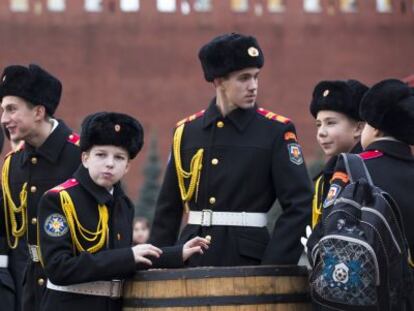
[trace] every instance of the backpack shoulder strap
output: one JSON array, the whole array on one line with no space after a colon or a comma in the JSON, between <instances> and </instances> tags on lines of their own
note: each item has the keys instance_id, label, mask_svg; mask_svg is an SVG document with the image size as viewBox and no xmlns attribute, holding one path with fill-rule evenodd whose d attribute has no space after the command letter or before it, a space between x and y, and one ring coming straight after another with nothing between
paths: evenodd
<instances>
[{"instance_id":1,"label":"backpack shoulder strap","mask_svg":"<svg viewBox=\"0 0 414 311\"><path fill-rule=\"evenodd\" d=\"M364 161L359 155L355 154L345 153L341 153L340 156L341 157L343 161L348 175L351 182L354 182L362 178L366 180L370 185L373 185L372 179L364 163Z\"/></svg>"}]
</instances>

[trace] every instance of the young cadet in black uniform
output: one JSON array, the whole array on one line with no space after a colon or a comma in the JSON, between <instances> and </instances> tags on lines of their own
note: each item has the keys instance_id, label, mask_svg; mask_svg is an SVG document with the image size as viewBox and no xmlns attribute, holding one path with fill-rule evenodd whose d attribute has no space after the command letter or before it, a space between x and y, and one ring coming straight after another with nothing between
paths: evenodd
<instances>
[{"instance_id":1,"label":"young cadet in black uniform","mask_svg":"<svg viewBox=\"0 0 414 311\"><path fill-rule=\"evenodd\" d=\"M47 277L47 289L42 301L41 311L57 310L84 311L99 310L114 311L121 310L122 302L120 298L122 279L133 275L137 268L160 266L169 267L183 266L183 261L196 252L202 252L201 247L207 248L208 241L197 237L188 242L183 246L161 250L149 244L143 244L132 247L132 227L134 208L132 203L124 193L119 182L129 168L130 162L139 152L143 144L143 129L137 120L125 114L104 112L91 115L83 123L81 137L82 163L71 179L50 190L43 196L39 206L39 224L41 256Z\"/></svg>"},{"instance_id":2,"label":"young cadet in black uniform","mask_svg":"<svg viewBox=\"0 0 414 311\"><path fill-rule=\"evenodd\" d=\"M322 214L323 204L330 188L330 182L337 159L337 155L343 152L359 153L363 150L360 144L361 133L364 126L364 123L359 116L359 107L362 97L369 88L355 79L346 81L322 81L317 84L314 90L312 100L310 106L310 111L312 115L316 120L317 134L317 141L328 160L323 169L315 178L315 189L314 198L312 204L312 227L315 227L320 220Z\"/></svg>"},{"instance_id":3,"label":"young cadet in black uniform","mask_svg":"<svg viewBox=\"0 0 414 311\"><path fill-rule=\"evenodd\" d=\"M414 182L414 159L409 146L414 144L414 95L408 86L399 80L390 79L379 82L370 89L363 98L360 107L360 117L367 122L362 133L361 142L364 152L360 154L363 159L374 184L390 194L397 203L400 209L411 254L410 262L414 269L413 255L414 245L414 210L413 206L414 198L413 186ZM341 159L337 162L331 184L332 189L335 189L336 196L327 199L326 205L332 204L337 196L349 181L343 161ZM414 293L411 294L411 301L407 305L406 311L414 311ZM310 237L310 243L315 243L321 231L317 230ZM308 250L313 246L308 244Z\"/></svg>"},{"instance_id":4,"label":"young cadet in black uniform","mask_svg":"<svg viewBox=\"0 0 414 311\"><path fill-rule=\"evenodd\" d=\"M310 220L312 195L311 185L293 123L286 118L256 106L259 72L264 63L263 53L255 37L232 33L219 36L201 48L199 55L206 80L214 85L217 94L206 109L179 122L175 130L172 152L158 200L150 241L158 245L171 245L176 243L182 216L188 213L188 222L180 236L179 244L197 235L212 237L212 244L205 256L194 256L189 261L189 266L221 266L271 264L297 264L301 252L300 237ZM266 214L277 198L284 211L276 224L273 234L269 237Z\"/></svg>"},{"instance_id":5,"label":"young cadet in black uniform","mask_svg":"<svg viewBox=\"0 0 414 311\"><path fill-rule=\"evenodd\" d=\"M1 221L1 238L6 240L6 245L9 250L9 269L14 280L16 299L16 310L20 310L22 302L24 310L37 310L46 285L43 270L38 260L37 211L37 205L42 193L62 182L72 175L80 163L80 151L78 145L78 136L60 120L55 120L53 116L61 98L62 86L59 80L37 65L32 64L27 67L18 65L6 67L0 78L0 96L2 111L1 123L9 133L12 141L24 141L24 145L17 150L7 155L2 168L2 178L1 215L7 215Z\"/></svg>"}]
</instances>

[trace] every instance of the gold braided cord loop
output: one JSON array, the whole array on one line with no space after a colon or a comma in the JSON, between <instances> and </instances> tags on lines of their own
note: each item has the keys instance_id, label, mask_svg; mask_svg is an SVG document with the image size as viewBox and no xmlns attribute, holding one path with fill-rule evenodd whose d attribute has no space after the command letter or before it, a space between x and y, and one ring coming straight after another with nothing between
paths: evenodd
<instances>
[{"instance_id":1,"label":"gold braided cord loop","mask_svg":"<svg viewBox=\"0 0 414 311\"><path fill-rule=\"evenodd\" d=\"M2 182L3 198L4 206L5 222L7 242L10 248L14 249L17 247L19 240L27 231L27 182L23 184L22 189L19 196L20 202L19 208L17 207L12 198L9 183L9 173L11 158L10 154L5 160L3 165L2 172ZM17 215L21 215L21 224L18 228ZM12 237L14 237L14 241L12 241Z\"/></svg>"},{"instance_id":2,"label":"gold braided cord loop","mask_svg":"<svg viewBox=\"0 0 414 311\"><path fill-rule=\"evenodd\" d=\"M323 189L323 175L322 175L316 180L315 187L315 192L313 197L312 206L312 228L313 228L317 225L320 220L322 213L322 207L323 201L322 203Z\"/></svg>"},{"instance_id":3,"label":"gold braided cord loop","mask_svg":"<svg viewBox=\"0 0 414 311\"><path fill-rule=\"evenodd\" d=\"M192 157L190 165L190 171L188 172L182 168L182 164L180 151L181 141L184 129L185 124L181 124L176 130L174 134L173 143L173 150L177 175L178 182L182 201L183 201L186 213L189 212L189 207L188 203L192 198L196 191L195 201L197 201L198 190L202 166L202 161L204 149L199 149L193 157ZM184 179L190 179L188 189L186 189Z\"/></svg>"},{"instance_id":4,"label":"gold braided cord loop","mask_svg":"<svg viewBox=\"0 0 414 311\"><path fill-rule=\"evenodd\" d=\"M108 221L109 217L108 210L106 205L98 205L99 219L96 229L96 231L90 231L83 227L78 218L75 207L71 198L67 191L61 191L60 194L61 205L67 220L72 240L74 244L74 248L79 252L85 251L85 249L82 245L78 238L78 234L80 234L82 238L90 242L97 241L96 244L86 249L86 251L90 253L94 253L98 251L103 248L107 239L108 231Z\"/></svg>"}]
</instances>

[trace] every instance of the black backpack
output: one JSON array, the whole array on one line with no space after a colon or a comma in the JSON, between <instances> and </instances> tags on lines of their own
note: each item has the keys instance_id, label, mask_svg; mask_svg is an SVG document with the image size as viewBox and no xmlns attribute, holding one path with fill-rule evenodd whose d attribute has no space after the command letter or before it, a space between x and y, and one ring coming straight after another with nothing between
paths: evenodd
<instances>
[{"instance_id":1,"label":"black backpack","mask_svg":"<svg viewBox=\"0 0 414 311\"><path fill-rule=\"evenodd\" d=\"M310 251L311 260L315 265L311 273L310 279L311 293L314 301L319 304L336 310L358 310L403 311L406 298L412 295L413 273L408 263L408 244L406 240L400 212L396 203L388 193L373 185L371 178L362 158L353 154L341 154L349 177L351 182L340 192L332 207L328 209L322 225L323 233L317 244Z\"/></svg>"}]
</instances>

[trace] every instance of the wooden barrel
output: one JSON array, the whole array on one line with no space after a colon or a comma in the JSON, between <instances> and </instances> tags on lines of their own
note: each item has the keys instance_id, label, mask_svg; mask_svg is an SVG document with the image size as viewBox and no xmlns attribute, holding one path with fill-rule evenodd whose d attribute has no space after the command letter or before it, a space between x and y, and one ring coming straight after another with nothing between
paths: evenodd
<instances>
[{"instance_id":1,"label":"wooden barrel","mask_svg":"<svg viewBox=\"0 0 414 311\"><path fill-rule=\"evenodd\" d=\"M306 267L296 266L248 266L244 267L205 267L182 269L175 269L157 270L138 272L133 279L125 283L123 294L123 311L158 311L162 310L181 311L243 311L261 310L290 311L310 311L311 308Z\"/></svg>"}]
</instances>

